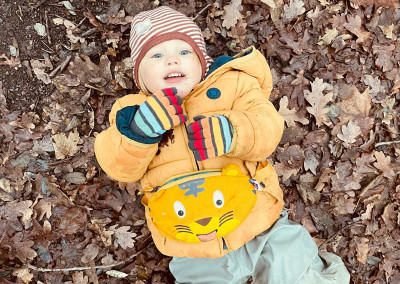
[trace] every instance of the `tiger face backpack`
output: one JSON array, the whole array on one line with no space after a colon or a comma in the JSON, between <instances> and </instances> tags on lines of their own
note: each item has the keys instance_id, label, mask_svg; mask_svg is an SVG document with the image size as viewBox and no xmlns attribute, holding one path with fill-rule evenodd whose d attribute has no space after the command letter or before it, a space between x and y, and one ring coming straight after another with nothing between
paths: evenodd
<instances>
[{"instance_id":1,"label":"tiger face backpack","mask_svg":"<svg viewBox=\"0 0 400 284\"><path fill-rule=\"evenodd\" d=\"M142 200L154 225L162 236L184 243L193 243L208 242L223 237L234 230L241 223L246 219L257 201L257 191L261 190L260 184L254 179L242 173L240 167L235 164L229 164L221 170L205 170L172 177L161 186L154 189L154 193L149 198L145 196Z\"/></svg>"}]
</instances>

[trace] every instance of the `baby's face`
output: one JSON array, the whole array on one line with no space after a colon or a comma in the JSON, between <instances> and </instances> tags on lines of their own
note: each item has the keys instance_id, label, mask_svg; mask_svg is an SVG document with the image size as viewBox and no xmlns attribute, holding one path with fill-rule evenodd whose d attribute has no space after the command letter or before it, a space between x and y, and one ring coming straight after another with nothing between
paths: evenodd
<instances>
[{"instance_id":1,"label":"baby's face","mask_svg":"<svg viewBox=\"0 0 400 284\"><path fill-rule=\"evenodd\" d=\"M141 76L142 81L148 90L153 93L165 88L176 87L178 91L178 95L182 98L186 97L191 91L195 85L199 83L202 77L202 70L200 61L196 53L191 46L191 45L181 40L170 40L161 43L151 48L142 59L139 68L139 76Z\"/></svg>"}]
</instances>

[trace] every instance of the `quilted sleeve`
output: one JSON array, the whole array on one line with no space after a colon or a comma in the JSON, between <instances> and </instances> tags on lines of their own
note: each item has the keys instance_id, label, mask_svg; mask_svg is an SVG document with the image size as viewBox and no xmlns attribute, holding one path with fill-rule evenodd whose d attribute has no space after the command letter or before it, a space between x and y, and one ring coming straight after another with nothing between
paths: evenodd
<instances>
[{"instance_id":1,"label":"quilted sleeve","mask_svg":"<svg viewBox=\"0 0 400 284\"><path fill-rule=\"evenodd\" d=\"M283 134L284 123L284 119L277 111L273 105L268 99L270 90L261 89L260 85L257 79L243 72L239 72L238 79L238 84L235 101L231 110L222 111L221 114L229 119L233 126L235 135L233 139L234 143L233 150L226 156L235 157L250 161L259 161L268 157L276 148Z\"/></svg>"},{"instance_id":2,"label":"quilted sleeve","mask_svg":"<svg viewBox=\"0 0 400 284\"><path fill-rule=\"evenodd\" d=\"M113 179L124 182L135 182L142 178L158 149L158 140L150 141L142 141L137 139L129 133L126 126L120 120L117 124L117 116L121 117L122 113L126 119L128 124L131 117L132 118L139 105L148 98L144 95L128 95L116 101L113 106L109 116L110 127L99 134L95 140L95 155L102 169Z\"/></svg>"}]
</instances>

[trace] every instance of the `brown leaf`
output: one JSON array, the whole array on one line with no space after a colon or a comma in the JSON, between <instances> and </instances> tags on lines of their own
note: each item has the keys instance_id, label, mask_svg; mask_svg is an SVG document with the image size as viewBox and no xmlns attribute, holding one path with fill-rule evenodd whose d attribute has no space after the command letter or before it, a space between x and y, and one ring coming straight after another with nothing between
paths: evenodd
<instances>
[{"instance_id":1,"label":"brown leaf","mask_svg":"<svg viewBox=\"0 0 400 284\"><path fill-rule=\"evenodd\" d=\"M88 18L90 23L94 26L96 27L101 31L103 31L104 30L100 22L98 22L96 18L92 12L88 9L88 11L83 12L83 15L87 18Z\"/></svg>"},{"instance_id":2,"label":"brown leaf","mask_svg":"<svg viewBox=\"0 0 400 284\"><path fill-rule=\"evenodd\" d=\"M134 247L135 240L133 239L137 236L135 233L129 232L127 231L131 228L128 226L124 226L117 228L115 228L119 225L115 225L110 227L110 228L114 233L115 238L114 245L117 249L118 245L123 249L132 248Z\"/></svg>"},{"instance_id":3,"label":"brown leaf","mask_svg":"<svg viewBox=\"0 0 400 284\"><path fill-rule=\"evenodd\" d=\"M237 24L238 20L242 19L242 16L240 12L243 8L241 5L241 0L231 0L231 4L224 6L224 10L225 10L223 17L222 15L223 23L222 21L222 26L227 28L228 29L232 28L233 27Z\"/></svg>"},{"instance_id":4,"label":"brown leaf","mask_svg":"<svg viewBox=\"0 0 400 284\"><path fill-rule=\"evenodd\" d=\"M58 221L59 222L58 227L58 229L62 231L63 234L74 234L81 230L83 230L85 226L84 225L87 221L87 216L86 211L82 209L77 207L73 207L68 209L60 216L60 217Z\"/></svg>"},{"instance_id":5,"label":"brown leaf","mask_svg":"<svg viewBox=\"0 0 400 284\"><path fill-rule=\"evenodd\" d=\"M24 240L24 235L22 232L18 232L13 236L12 241L14 242L15 256L19 258L22 262L26 262L27 259L33 260L37 255L37 253L31 248L34 244L34 241L28 240Z\"/></svg>"},{"instance_id":6,"label":"brown leaf","mask_svg":"<svg viewBox=\"0 0 400 284\"><path fill-rule=\"evenodd\" d=\"M373 164L375 167L376 168L383 172L383 175L388 178L392 178L396 175L393 170L391 164L391 160L390 156L385 157L385 156L383 153L383 152L374 151L374 154L376 158L377 162L376 162Z\"/></svg>"},{"instance_id":7,"label":"brown leaf","mask_svg":"<svg viewBox=\"0 0 400 284\"><path fill-rule=\"evenodd\" d=\"M330 88L329 84L323 82L323 80L317 77L314 82L311 82L311 92L307 90L304 91L304 96L307 101L311 104L311 107L307 107L307 111L315 117L317 126L321 126L323 124L330 125L331 123L327 115L330 109L325 106L332 101L333 95L331 92L325 95L322 93L326 90Z\"/></svg>"},{"instance_id":8,"label":"brown leaf","mask_svg":"<svg viewBox=\"0 0 400 284\"><path fill-rule=\"evenodd\" d=\"M98 254L100 249L100 247L96 244L92 243L88 245L87 245L85 249L83 251L83 255L81 259L82 262L84 263L88 263L94 260Z\"/></svg>"},{"instance_id":9,"label":"brown leaf","mask_svg":"<svg viewBox=\"0 0 400 284\"><path fill-rule=\"evenodd\" d=\"M393 66L392 58L393 50L395 50L395 45L393 44L387 46L385 45L379 45L377 44L372 46L373 54L377 55L375 62L375 63L378 67L382 69L383 72L391 71L392 70L394 65Z\"/></svg>"},{"instance_id":10,"label":"brown leaf","mask_svg":"<svg viewBox=\"0 0 400 284\"><path fill-rule=\"evenodd\" d=\"M336 207L334 209L335 215L350 214L354 213L354 210L356 206L354 202L356 200L353 198L349 198L348 196L342 195L335 195L332 197L331 204Z\"/></svg>"},{"instance_id":11,"label":"brown leaf","mask_svg":"<svg viewBox=\"0 0 400 284\"><path fill-rule=\"evenodd\" d=\"M365 264L370 250L368 243L369 243L369 239L367 238L355 236L354 238L356 245L357 256L357 260L363 264Z\"/></svg>"},{"instance_id":12,"label":"brown leaf","mask_svg":"<svg viewBox=\"0 0 400 284\"><path fill-rule=\"evenodd\" d=\"M344 142L344 146L348 148L355 142L356 142L356 138L361 134L360 127L355 122L351 121L350 121L347 126L345 125L342 126L342 134L340 133L337 135L339 139L340 139Z\"/></svg>"},{"instance_id":13,"label":"brown leaf","mask_svg":"<svg viewBox=\"0 0 400 284\"><path fill-rule=\"evenodd\" d=\"M85 284L89 283L89 279L87 275L84 276L84 273L81 271L75 271L72 276L73 284Z\"/></svg>"},{"instance_id":14,"label":"brown leaf","mask_svg":"<svg viewBox=\"0 0 400 284\"><path fill-rule=\"evenodd\" d=\"M8 65L10 68L14 68L20 65L21 63L19 59L12 56L11 55L10 60L5 54L1 54L3 55L0 55L0 59L5 59L4 61L0 61L0 65Z\"/></svg>"},{"instance_id":15,"label":"brown leaf","mask_svg":"<svg viewBox=\"0 0 400 284\"><path fill-rule=\"evenodd\" d=\"M397 223L396 220L398 216L397 215L396 205L394 203L390 203L390 204L386 206L382 215L382 219L384 222L388 230L390 231L394 229Z\"/></svg>"},{"instance_id":16,"label":"brown leaf","mask_svg":"<svg viewBox=\"0 0 400 284\"><path fill-rule=\"evenodd\" d=\"M279 112L283 117L288 127L295 127L295 121L297 121L303 124L304 125L308 125L310 121L306 118L300 118L298 115L298 111L295 109L289 109L288 106L288 98L289 97L285 96L280 100L279 106L280 104L279 111Z\"/></svg>"},{"instance_id":17,"label":"brown leaf","mask_svg":"<svg viewBox=\"0 0 400 284\"><path fill-rule=\"evenodd\" d=\"M31 282L34 275L31 273L30 273L28 268L20 268L13 271L13 273L14 276L17 276L17 278L22 280L23 282L27 284Z\"/></svg>"},{"instance_id":18,"label":"brown leaf","mask_svg":"<svg viewBox=\"0 0 400 284\"><path fill-rule=\"evenodd\" d=\"M301 0L290 0L289 5L285 4L283 8L284 11L283 16L283 20L285 23L289 23L290 22L299 16L303 14L306 10L304 7L304 2Z\"/></svg>"},{"instance_id":19,"label":"brown leaf","mask_svg":"<svg viewBox=\"0 0 400 284\"><path fill-rule=\"evenodd\" d=\"M69 133L68 138L65 133L61 133L53 135L52 137L54 141L53 144L54 150L55 148L55 153L56 159L63 159L67 156L74 156L80 149L81 148L77 145L79 141L79 134L76 129L74 131Z\"/></svg>"},{"instance_id":20,"label":"brown leaf","mask_svg":"<svg viewBox=\"0 0 400 284\"><path fill-rule=\"evenodd\" d=\"M370 110L372 106L372 103L369 92L369 87L361 94L355 86L351 86L350 96L345 99L341 102L334 104L341 109L340 115L346 123L350 118L354 118L355 116L362 115L368 117Z\"/></svg>"},{"instance_id":21,"label":"brown leaf","mask_svg":"<svg viewBox=\"0 0 400 284\"><path fill-rule=\"evenodd\" d=\"M29 228L31 224L31 217L33 213L33 212L29 207L34 203L30 200L24 200L26 201L14 202L10 202L0 207L0 218L3 218L7 220L12 221L18 220L19 217L21 217L21 220L24 225L25 229Z\"/></svg>"},{"instance_id":22,"label":"brown leaf","mask_svg":"<svg viewBox=\"0 0 400 284\"><path fill-rule=\"evenodd\" d=\"M343 26L349 31L358 37L359 38L355 41L358 43L362 43L367 39L370 37L370 32L364 31L361 26L362 23L361 20L360 16L357 15L354 17L350 15L347 15L347 19L348 23L345 23Z\"/></svg>"}]
</instances>

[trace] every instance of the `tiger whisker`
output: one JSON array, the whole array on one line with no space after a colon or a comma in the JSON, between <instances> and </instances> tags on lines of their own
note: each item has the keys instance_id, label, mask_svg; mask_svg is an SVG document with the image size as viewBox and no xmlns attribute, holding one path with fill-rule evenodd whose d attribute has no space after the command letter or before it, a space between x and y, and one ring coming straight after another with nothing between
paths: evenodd
<instances>
[{"instance_id":1,"label":"tiger whisker","mask_svg":"<svg viewBox=\"0 0 400 284\"><path fill-rule=\"evenodd\" d=\"M228 221L233 219L234 218L229 218L227 219L226 219L222 222L220 222L219 226L220 226Z\"/></svg>"},{"instance_id":2,"label":"tiger whisker","mask_svg":"<svg viewBox=\"0 0 400 284\"><path fill-rule=\"evenodd\" d=\"M176 231L179 233L186 233L193 234L191 231Z\"/></svg>"},{"instance_id":3,"label":"tiger whisker","mask_svg":"<svg viewBox=\"0 0 400 284\"><path fill-rule=\"evenodd\" d=\"M189 228L189 226L181 225L175 225L176 228Z\"/></svg>"},{"instance_id":4,"label":"tiger whisker","mask_svg":"<svg viewBox=\"0 0 400 284\"><path fill-rule=\"evenodd\" d=\"M234 213L232 212L234 211L229 211L227 212L220 217L220 219L224 218L226 215Z\"/></svg>"},{"instance_id":5,"label":"tiger whisker","mask_svg":"<svg viewBox=\"0 0 400 284\"><path fill-rule=\"evenodd\" d=\"M231 215L228 215L222 218L222 216L219 220L220 222L226 219L227 218L233 217L233 214L229 214Z\"/></svg>"}]
</instances>

